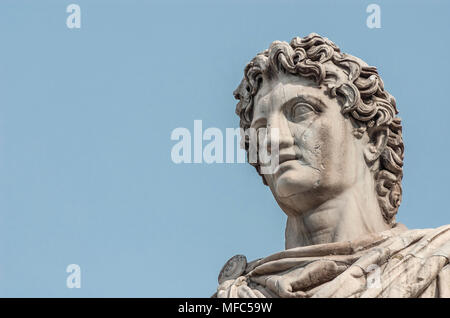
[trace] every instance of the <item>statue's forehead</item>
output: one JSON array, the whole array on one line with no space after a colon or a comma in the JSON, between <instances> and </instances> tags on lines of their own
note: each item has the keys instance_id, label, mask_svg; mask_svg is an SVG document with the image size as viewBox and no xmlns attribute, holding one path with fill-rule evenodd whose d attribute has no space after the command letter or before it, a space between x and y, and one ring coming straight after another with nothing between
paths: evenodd
<instances>
[{"instance_id":1,"label":"statue's forehead","mask_svg":"<svg viewBox=\"0 0 450 318\"><path fill-rule=\"evenodd\" d=\"M283 103L292 98L298 96L303 92L311 92L311 88L317 88L317 84L312 80L299 76L288 74L280 74L279 76L264 80L254 99L255 107L260 111L264 111L271 106L277 106L273 103Z\"/></svg>"}]
</instances>

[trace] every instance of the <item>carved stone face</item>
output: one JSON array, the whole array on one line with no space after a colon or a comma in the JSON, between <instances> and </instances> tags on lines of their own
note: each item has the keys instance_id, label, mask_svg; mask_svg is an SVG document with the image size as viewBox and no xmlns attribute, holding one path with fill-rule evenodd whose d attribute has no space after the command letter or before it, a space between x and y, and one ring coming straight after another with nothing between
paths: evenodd
<instances>
[{"instance_id":1,"label":"carved stone face","mask_svg":"<svg viewBox=\"0 0 450 318\"><path fill-rule=\"evenodd\" d=\"M368 169L364 159L364 150L367 146L368 138L355 138L353 134L354 128L350 119L343 116L337 99L327 96L325 84L319 87L313 81L294 75L278 73L276 77L269 79L265 79L254 100L254 111L251 126L256 129L263 127L279 129L279 164L273 174L265 174L264 177L277 201L287 214L296 214L305 212L338 195L357 182L364 169Z\"/></svg>"}]
</instances>

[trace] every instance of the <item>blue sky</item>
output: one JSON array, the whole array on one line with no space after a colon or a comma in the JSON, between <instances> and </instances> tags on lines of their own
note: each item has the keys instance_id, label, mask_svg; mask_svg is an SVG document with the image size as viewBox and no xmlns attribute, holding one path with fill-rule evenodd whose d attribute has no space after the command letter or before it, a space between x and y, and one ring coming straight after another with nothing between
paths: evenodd
<instances>
[{"instance_id":1,"label":"blue sky","mask_svg":"<svg viewBox=\"0 0 450 318\"><path fill-rule=\"evenodd\" d=\"M285 217L252 167L246 164L173 164L170 155L174 142L169 138L173 128L184 127L193 130L194 119L203 120L203 127L239 127L232 92L240 81L245 64L258 52L266 48L275 40L289 41L293 37L316 32L331 39L345 52L355 55L378 68L388 91L396 97L403 123L405 147L403 201L397 220L412 228L428 228L450 223L448 200L450 172L447 168L450 140L448 88L450 68L448 39L450 3L445 1L375 1L381 8L381 29L369 29L366 25L368 1L104 1L33 1L5 0L0 3L0 249L0 297L208 297L214 293L220 268L234 254L245 254L250 260L283 250ZM81 265L81 289L67 289L65 267L71 263ZM68 29L66 8L71 2L81 6L81 29Z\"/></svg>"}]
</instances>

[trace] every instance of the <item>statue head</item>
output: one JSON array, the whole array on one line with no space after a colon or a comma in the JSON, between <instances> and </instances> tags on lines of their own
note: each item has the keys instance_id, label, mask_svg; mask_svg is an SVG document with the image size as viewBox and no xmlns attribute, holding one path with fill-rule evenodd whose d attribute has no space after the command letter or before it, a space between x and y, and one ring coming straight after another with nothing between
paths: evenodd
<instances>
[{"instance_id":1,"label":"statue head","mask_svg":"<svg viewBox=\"0 0 450 318\"><path fill-rule=\"evenodd\" d=\"M290 43L277 41L273 42L268 49L260 53L246 66L243 79L233 95L239 100L236 111L240 118L240 126L245 130L249 128L278 128L279 165L272 174L261 174L259 162L252 163L270 188L276 200L287 214L307 211L354 186L365 176L369 176L382 216L387 224L393 225L401 200L401 186L404 151L401 123L394 98L386 91L376 68L353 56L340 52L339 48L328 39L316 34L311 34L304 38L295 37ZM248 152L249 142L244 133L243 143Z\"/></svg>"}]
</instances>

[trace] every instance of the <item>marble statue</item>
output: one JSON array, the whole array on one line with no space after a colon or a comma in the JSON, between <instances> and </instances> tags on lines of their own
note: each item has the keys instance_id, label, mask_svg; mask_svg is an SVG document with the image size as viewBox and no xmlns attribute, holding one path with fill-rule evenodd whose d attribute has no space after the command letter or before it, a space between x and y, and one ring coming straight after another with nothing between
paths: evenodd
<instances>
[{"instance_id":1,"label":"marble statue","mask_svg":"<svg viewBox=\"0 0 450 318\"><path fill-rule=\"evenodd\" d=\"M287 217L284 251L250 262L242 255L233 256L224 266L219 275L219 285L215 297L450 297L450 225L434 229L409 229L394 220L402 198L402 170L404 155L401 122L394 97L386 91L376 68L353 56L344 53L330 40L317 34L311 34L303 38L296 37L290 42L273 41L269 49L260 53L246 66L243 80L233 94L239 101L236 107L242 129L278 128L279 164L272 174L262 174L258 162L252 163ZM248 152L248 140L242 141Z\"/></svg>"}]
</instances>

